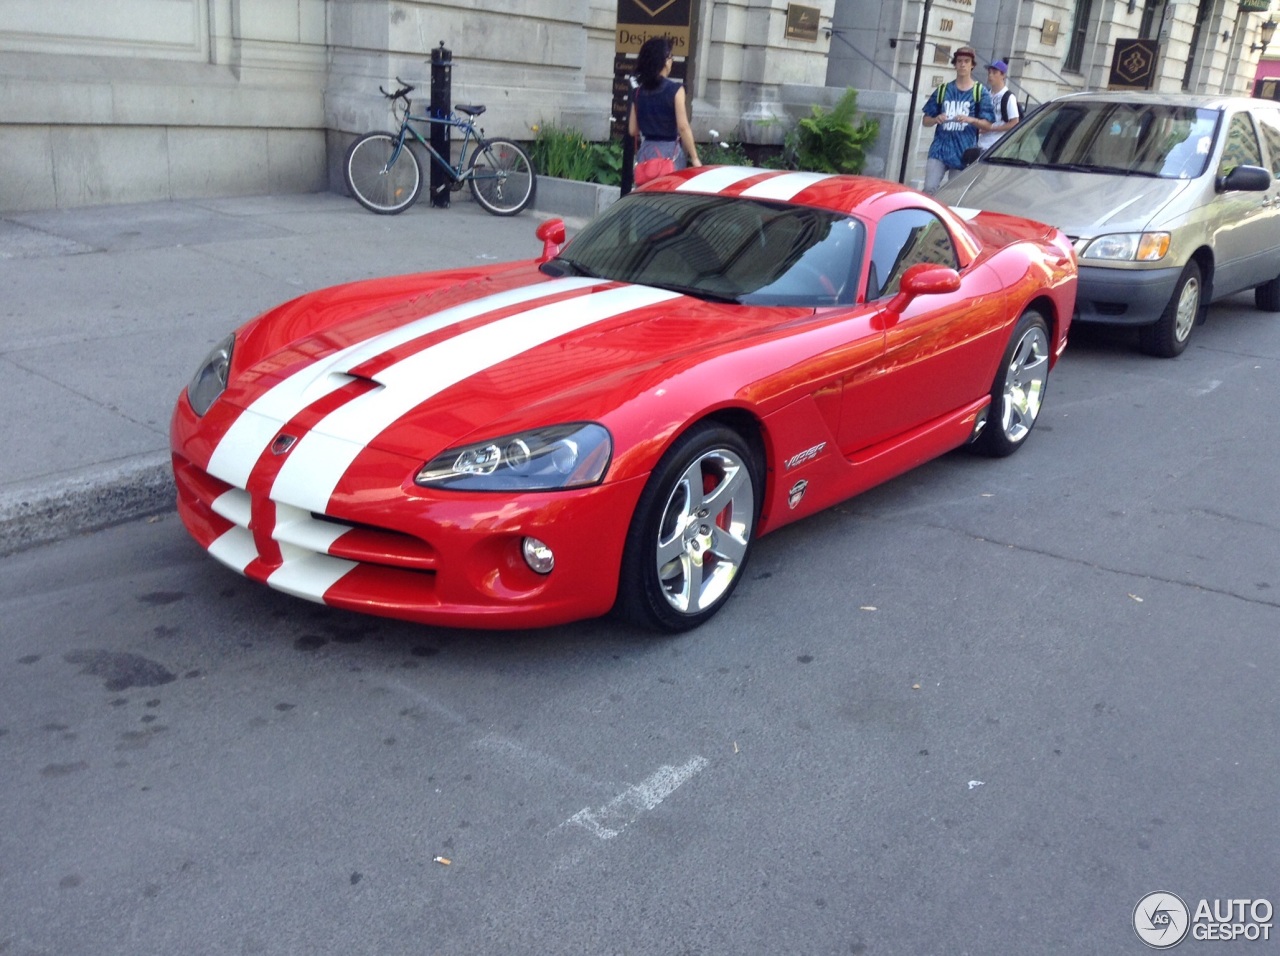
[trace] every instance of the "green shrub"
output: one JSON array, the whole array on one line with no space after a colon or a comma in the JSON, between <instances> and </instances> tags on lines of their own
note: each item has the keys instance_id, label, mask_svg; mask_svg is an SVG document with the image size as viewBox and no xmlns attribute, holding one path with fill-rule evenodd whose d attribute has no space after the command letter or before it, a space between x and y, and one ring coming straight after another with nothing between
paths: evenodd
<instances>
[{"instance_id":1,"label":"green shrub","mask_svg":"<svg viewBox=\"0 0 1280 956\"><path fill-rule=\"evenodd\" d=\"M798 125L787 136L784 149L788 165L794 169L818 172L849 174L860 174L866 161L866 151L878 138L879 122L873 119L865 119L856 126L853 122L857 114L857 91L849 87L832 110L828 111L816 105L811 108L811 116L800 120Z\"/></svg>"},{"instance_id":2,"label":"green shrub","mask_svg":"<svg viewBox=\"0 0 1280 956\"><path fill-rule=\"evenodd\" d=\"M610 140L603 143L592 143L592 150L594 169L594 177L593 181L605 185L620 185L623 159L623 146L621 140Z\"/></svg>"},{"instance_id":3,"label":"green shrub","mask_svg":"<svg viewBox=\"0 0 1280 956\"><path fill-rule=\"evenodd\" d=\"M553 177L587 181L595 168L590 146L578 129L562 128L543 123L533 127L535 139L532 145L531 159L536 169L540 174Z\"/></svg>"},{"instance_id":4,"label":"green shrub","mask_svg":"<svg viewBox=\"0 0 1280 956\"><path fill-rule=\"evenodd\" d=\"M755 166L740 143L722 140L715 138L712 142L705 144L698 144L698 156L705 165L726 165ZM712 131L713 136L717 135Z\"/></svg>"}]
</instances>

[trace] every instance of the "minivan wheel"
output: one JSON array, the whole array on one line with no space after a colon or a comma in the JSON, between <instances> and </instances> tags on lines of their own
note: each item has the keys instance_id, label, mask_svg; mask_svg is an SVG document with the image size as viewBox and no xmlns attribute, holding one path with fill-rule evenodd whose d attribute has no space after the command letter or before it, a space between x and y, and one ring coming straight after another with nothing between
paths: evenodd
<instances>
[{"instance_id":1,"label":"minivan wheel","mask_svg":"<svg viewBox=\"0 0 1280 956\"><path fill-rule=\"evenodd\" d=\"M1184 267L1168 304L1158 321L1140 330L1140 344L1143 351L1150 355L1158 357L1175 357L1185 350L1193 328L1200 318L1204 308L1202 275L1199 265L1193 260Z\"/></svg>"},{"instance_id":2,"label":"minivan wheel","mask_svg":"<svg viewBox=\"0 0 1280 956\"><path fill-rule=\"evenodd\" d=\"M1255 305L1260 310L1275 313L1280 311L1280 275L1267 282L1255 287Z\"/></svg>"}]
</instances>

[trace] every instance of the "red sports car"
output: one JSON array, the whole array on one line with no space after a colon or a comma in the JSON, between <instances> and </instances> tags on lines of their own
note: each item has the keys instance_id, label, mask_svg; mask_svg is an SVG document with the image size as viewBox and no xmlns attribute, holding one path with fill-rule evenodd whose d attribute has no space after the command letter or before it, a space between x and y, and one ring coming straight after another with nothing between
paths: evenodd
<instances>
[{"instance_id":1,"label":"red sports car","mask_svg":"<svg viewBox=\"0 0 1280 956\"><path fill-rule=\"evenodd\" d=\"M472 627L543 626L615 611L644 626L674 632L699 625L724 605L742 575L755 539L967 443L1000 457L1024 443L1041 410L1047 374L1063 351L1075 299L1076 265L1071 243L1052 227L1008 215L976 213L968 221L921 193L879 179L708 166L665 177L620 200L566 244L561 221L540 224L543 254L535 260L359 282L304 295L247 323L213 350L176 404L170 432L180 515L197 542L228 567L274 588L328 605L438 625Z\"/></svg>"}]
</instances>

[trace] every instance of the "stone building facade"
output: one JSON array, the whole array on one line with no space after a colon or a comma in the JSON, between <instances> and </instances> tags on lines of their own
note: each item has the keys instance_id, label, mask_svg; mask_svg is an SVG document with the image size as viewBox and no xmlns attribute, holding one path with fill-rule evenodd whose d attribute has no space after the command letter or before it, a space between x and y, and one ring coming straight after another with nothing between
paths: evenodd
<instances>
[{"instance_id":1,"label":"stone building facade","mask_svg":"<svg viewBox=\"0 0 1280 956\"><path fill-rule=\"evenodd\" d=\"M442 42L453 52L453 101L485 103L484 127L493 133L527 141L538 122L578 127L593 140L608 136L618 0L116 0L58 0L54 17L46 0L6 0L0 7L0 212L167 199L342 189L338 163L352 136L392 122L378 89L400 76L427 91L430 51ZM910 109L918 94L950 75L946 51L963 43L1010 61L1012 86L1034 102L1074 89L1105 87L1116 40L1145 34L1161 40L1155 88L1248 92L1258 56L1249 50L1262 20L1256 0L898 0L807 0L820 25L815 36L788 36L788 0L694 0L689 81L696 133L773 144L815 103L833 103L848 85L859 89L859 106L882 122L867 172L892 179L918 180L924 141ZM928 6L919 85L915 84L916 54Z\"/></svg>"}]
</instances>

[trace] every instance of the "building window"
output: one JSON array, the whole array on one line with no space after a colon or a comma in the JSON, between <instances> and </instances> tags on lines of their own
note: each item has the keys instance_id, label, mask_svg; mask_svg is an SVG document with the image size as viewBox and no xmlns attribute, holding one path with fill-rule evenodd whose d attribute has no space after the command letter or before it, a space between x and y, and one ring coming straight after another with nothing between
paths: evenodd
<instances>
[{"instance_id":1,"label":"building window","mask_svg":"<svg viewBox=\"0 0 1280 956\"><path fill-rule=\"evenodd\" d=\"M1064 67L1067 71L1080 72L1091 16L1093 0L1076 0L1076 12L1071 32L1069 45L1064 63Z\"/></svg>"}]
</instances>

